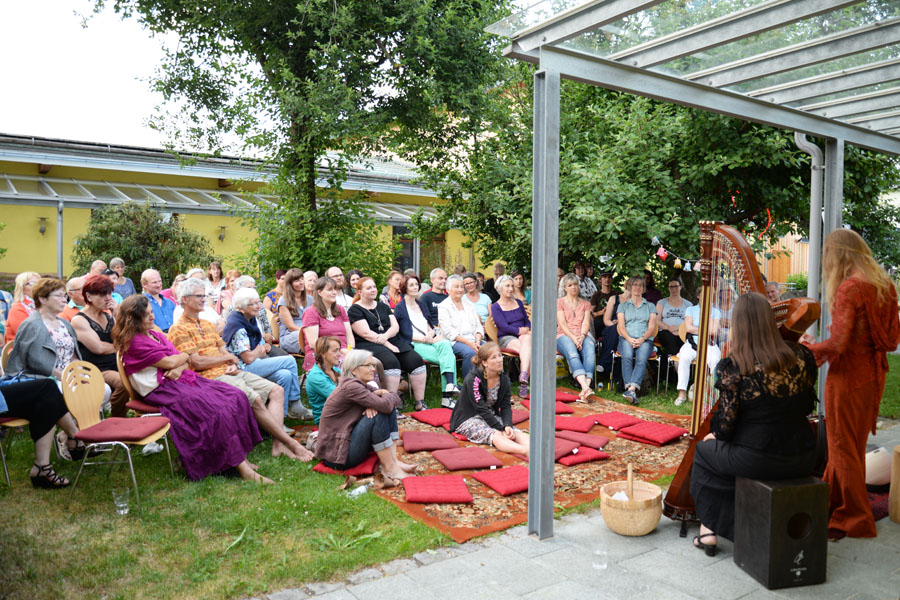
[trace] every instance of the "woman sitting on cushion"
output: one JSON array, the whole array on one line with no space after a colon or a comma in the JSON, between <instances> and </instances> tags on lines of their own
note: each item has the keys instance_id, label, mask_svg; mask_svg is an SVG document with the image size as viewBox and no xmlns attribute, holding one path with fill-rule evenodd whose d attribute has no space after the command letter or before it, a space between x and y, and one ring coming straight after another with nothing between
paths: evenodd
<instances>
[{"instance_id":1,"label":"woman sitting on cushion","mask_svg":"<svg viewBox=\"0 0 900 600\"><path fill-rule=\"evenodd\" d=\"M341 371L339 364L343 358L340 341L335 337L326 335L318 338L316 342L315 363L308 373L305 386L314 421L318 425L321 417L321 413L327 399L337 386Z\"/></svg>"},{"instance_id":2,"label":"woman sitting on cushion","mask_svg":"<svg viewBox=\"0 0 900 600\"><path fill-rule=\"evenodd\" d=\"M142 294L127 297L118 309L113 335L115 347L122 354L124 369L137 393L143 396L147 403L159 407L161 413L170 420L172 438L189 478L195 481L234 467L244 480L268 483L273 481L258 474L245 457L262 439L245 392L226 383L201 377L187 368L189 355L178 352L166 336L153 326L154 316L147 297Z\"/></svg>"},{"instance_id":3,"label":"woman sitting on cushion","mask_svg":"<svg viewBox=\"0 0 900 600\"><path fill-rule=\"evenodd\" d=\"M415 472L417 465L405 463L398 459L395 441L399 439L396 408L402 403L397 394L378 387L375 383L376 364L372 353L365 350L352 350L344 359L342 373L338 385L325 402L319 425L316 454L328 467L338 470L345 470L362 463L371 452L375 451L381 463L384 476L390 480L400 480Z\"/></svg>"},{"instance_id":4,"label":"woman sitting on cushion","mask_svg":"<svg viewBox=\"0 0 900 600\"><path fill-rule=\"evenodd\" d=\"M490 341L480 347L476 355L472 358L473 368L465 379L460 396L451 416L450 431L461 434L473 443L488 444L504 452L529 455L529 436L512 425L511 388L509 379L503 371L503 359L498 345Z\"/></svg>"}]
</instances>

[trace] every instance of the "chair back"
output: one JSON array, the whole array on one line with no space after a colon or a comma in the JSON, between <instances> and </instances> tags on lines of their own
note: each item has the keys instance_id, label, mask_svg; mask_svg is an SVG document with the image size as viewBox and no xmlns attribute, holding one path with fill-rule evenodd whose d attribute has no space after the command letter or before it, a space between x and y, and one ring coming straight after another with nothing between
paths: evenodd
<instances>
[{"instance_id":1,"label":"chair back","mask_svg":"<svg viewBox=\"0 0 900 600\"><path fill-rule=\"evenodd\" d=\"M494 320L493 319L490 313L484 323L484 328L487 335L492 341L499 343L498 334L498 329Z\"/></svg>"},{"instance_id":2,"label":"chair back","mask_svg":"<svg viewBox=\"0 0 900 600\"><path fill-rule=\"evenodd\" d=\"M687 338L686 322L682 321L681 325L680 323L678 334L682 342L686 342Z\"/></svg>"},{"instance_id":3,"label":"chair back","mask_svg":"<svg viewBox=\"0 0 900 600\"><path fill-rule=\"evenodd\" d=\"M13 341L10 341L3 346L2 351L0 351L0 373L5 373L9 358L13 345Z\"/></svg>"},{"instance_id":4,"label":"chair back","mask_svg":"<svg viewBox=\"0 0 900 600\"><path fill-rule=\"evenodd\" d=\"M141 401L144 399L135 392L128 377L125 372L123 363L121 353L117 352L116 355L117 369L123 386L128 394L130 399L133 400Z\"/></svg>"},{"instance_id":5,"label":"chair back","mask_svg":"<svg viewBox=\"0 0 900 600\"><path fill-rule=\"evenodd\" d=\"M268 317L275 343L279 343L280 327L280 318L278 312L270 313Z\"/></svg>"},{"instance_id":6,"label":"chair back","mask_svg":"<svg viewBox=\"0 0 900 600\"><path fill-rule=\"evenodd\" d=\"M100 422L100 413L105 391L103 376L98 368L94 365L85 361L72 361L63 371L61 379L63 395L67 408L78 424L80 429L86 429Z\"/></svg>"}]
</instances>

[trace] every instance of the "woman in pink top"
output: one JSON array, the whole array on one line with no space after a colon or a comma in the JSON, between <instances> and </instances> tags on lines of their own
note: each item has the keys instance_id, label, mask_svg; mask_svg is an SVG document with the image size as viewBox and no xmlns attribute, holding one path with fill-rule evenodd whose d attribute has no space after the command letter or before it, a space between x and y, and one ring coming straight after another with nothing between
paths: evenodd
<instances>
[{"instance_id":1,"label":"woman in pink top","mask_svg":"<svg viewBox=\"0 0 900 600\"><path fill-rule=\"evenodd\" d=\"M589 302L579 297L579 280L574 274L568 273L561 279L561 286L566 293L557 302L557 351L566 358L570 372L581 387L580 400L585 401L592 391L590 382L595 368L595 342L590 333L591 311Z\"/></svg>"},{"instance_id":2,"label":"woman in pink top","mask_svg":"<svg viewBox=\"0 0 900 600\"><path fill-rule=\"evenodd\" d=\"M319 337L328 335L336 337L341 343L341 354L345 355L354 345L354 338L348 316L344 308L336 304L337 290L335 281L328 277L319 277L316 282L313 298L313 306L304 312L302 320L305 347L303 369L308 372L315 363L314 348Z\"/></svg>"}]
</instances>

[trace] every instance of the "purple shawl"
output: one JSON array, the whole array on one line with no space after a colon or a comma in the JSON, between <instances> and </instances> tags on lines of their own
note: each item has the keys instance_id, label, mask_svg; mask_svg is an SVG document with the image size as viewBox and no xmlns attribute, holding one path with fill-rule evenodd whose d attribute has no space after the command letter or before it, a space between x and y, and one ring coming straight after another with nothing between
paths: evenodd
<instances>
[{"instance_id":1,"label":"purple shawl","mask_svg":"<svg viewBox=\"0 0 900 600\"><path fill-rule=\"evenodd\" d=\"M147 334L139 334L134 337L128 349L122 357L125 373L129 376L155 364L166 357L180 354L164 334L151 329ZM186 368L179 380L186 383L192 383L196 377L196 373ZM157 369L157 381L161 384L164 378L162 369Z\"/></svg>"}]
</instances>

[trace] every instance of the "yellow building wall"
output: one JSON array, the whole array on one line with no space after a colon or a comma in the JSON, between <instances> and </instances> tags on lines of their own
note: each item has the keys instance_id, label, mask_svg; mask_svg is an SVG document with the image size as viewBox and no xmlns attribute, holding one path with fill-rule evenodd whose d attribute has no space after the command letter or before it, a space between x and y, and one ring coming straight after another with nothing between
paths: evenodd
<instances>
[{"instance_id":1,"label":"yellow building wall","mask_svg":"<svg viewBox=\"0 0 900 600\"><path fill-rule=\"evenodd\" d=\"M6 253L0 260L0 272L16 273L31 270L46 274L55 274L57 270L57 207L49 207L0 204L0 222L7 224L0 234L0 248L6 248ZM63 275L71 273L74 267L71 260L71 255L75 237L85 231L90 218L90 209L65 208L63 212ZM46 218L44 235L40 234L41 217Z\"/></svg>"},{"instance_id":2,"label":"yellow building wall","mask_svg":"<svg viewBox=\"0 0 900 600\"><path fill-rule=\"evenodd\" d=\"M214 215L182 214L180 216L186 229L192 230L200 233L210 241L215 256L223 258L223 270L228 270L234 267L237 257L245 253L247 248L256 243L257 234L242 224L239 218L226 216ZM224 226L224 240L218 239Z\"/></svg>"}]
</instances>

